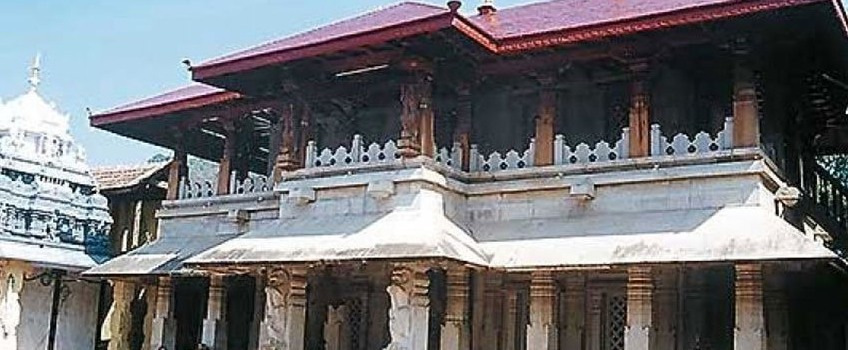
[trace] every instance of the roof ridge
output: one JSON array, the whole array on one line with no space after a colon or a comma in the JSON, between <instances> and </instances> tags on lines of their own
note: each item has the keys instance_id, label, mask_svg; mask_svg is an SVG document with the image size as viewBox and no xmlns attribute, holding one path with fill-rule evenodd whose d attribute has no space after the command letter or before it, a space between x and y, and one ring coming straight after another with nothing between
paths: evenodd
<instances>
[{"instance_id":1,"label":"roof ridge","mask_svg":"<svg viewBox=\"0 0 848 350\"><path fill-rule=\"evenodd\" d=\"M449 9L435 5L416 1L403 0L387 5L380 5L375 8L330 22L326 24L319 25L310 29L281 37L269 40L259 44L251 46L247 48L232 51L228 53L205 61L198 65L201 66L212 64L216 64L220 61L239 54L245 51L260 48L279 43L283 41L298 37L307 35L323 29L334 27L346 22L362 18L384 11L405 5L424 6L432 9L445 10Z\"/></svg>"}]
</instances>

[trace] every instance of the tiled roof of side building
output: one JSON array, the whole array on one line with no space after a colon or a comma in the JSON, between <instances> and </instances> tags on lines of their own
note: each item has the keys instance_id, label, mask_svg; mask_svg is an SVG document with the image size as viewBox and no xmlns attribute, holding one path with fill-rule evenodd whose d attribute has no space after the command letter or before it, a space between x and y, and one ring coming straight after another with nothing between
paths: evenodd
<instances>
[{"instance_id":1,"label":"tiled roof of side building","mask_svg":"<svg viewBox=\"0 0 848 350\"><path fill-rule=\"evenodd\" d=\"M139 184L160 172L168 166L169 162L166 161L162 162L156 162L133 165L112 166L100 167L92 169L92 174L95 178L98 184L98 190L103 191L128 188Z\"/></svg>"},{"instance_id":2,"label":"tiled roof of side building","mask_svg":"<svg viewBox=\"0 0 848 350\"><path fill-rule=\"evenodd\" d=\"M434 16L450 12L447 8L415 2L402 2L387 7L383 7L357 16L287 37L256 46L251 48L226 55L202 63L197 67L209 66L250 57L307 46L345 37L425 19Z\"/></svg>"}]
</instances>

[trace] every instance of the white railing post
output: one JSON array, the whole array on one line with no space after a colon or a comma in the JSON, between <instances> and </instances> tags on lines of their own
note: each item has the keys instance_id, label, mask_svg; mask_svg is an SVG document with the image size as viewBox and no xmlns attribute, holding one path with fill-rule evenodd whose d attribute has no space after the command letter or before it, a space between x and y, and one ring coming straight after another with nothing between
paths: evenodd
<instances>
[{"instance_id":1,"label":"white railing post","mask_svg":"<svg viewBox=\"0 0 848 350\"><path fill-rule=\"evenodd\" d=\"M309 168L314 167L314 163L317 156L317 153L315 141L311 140L307 142L305 153L305 162L304 167Z\"/></svg>"},{"instance_id":2,"label":"white railing post","mask_svg":"<svg viewBox=\"0 0 848 350\"><path fill-rule=\"evenodd\" d=\"M731 149L735 146L733 145L734 125L734 117L726 117L724 124L724 129L721 133L723 139L721 144L724 149Z\"/></svg>"},{"instance_id":3,"label":"white railing post","mask_svg":"<svg viewBox=\"0 0 848 350\"><path fill-rule=\"evenodd\" d=\"M661 156L663 152L662 151L662 145L661 138L662 136L659 124L651 124L650 136L651 152L651 156Z\"/></svg>"},{"instance_id":4,"label":"white railing post","mask_svg":"<svg viewBox=\"0 0 848 350\"><path fill-rule=\"evenodd\" d=\"M564 148L564 135L560 134L555 135L553 150L554 156L553 161L555 165L560 165L565 163Z\"/></svg>"},{"instance_id":5,"label":"white railing post","mask_svg":"<svg viewBox=\"0 0 848 350\"><path fill-rule=\"evenodd\" d=\"M479 157L478 145L474 144L473 143L470 147L469 162L470 162L469 166L469 170L470 172L474 172L479 171Z\"/></svg>"},{"instance_id":6,"label":"white railing post","mask_svg":"<svg viewBox=\"0 0 848 350\"><path fill-rule=\"evenodd\" d=\"M535 138L531 138L530 141L527 152L525 154L526 159L525 160L526 167L531 167L535 165L534 163L535 159Z\"/></svg>"},{"instance_id":7,"label":"white railing post","mask_svg":"<svg viewBox=\"0 0 848 350\"><path fill-rule=\"evenodd\" d=\"M186 189L186 184L187 182L185 177L181 177L179 181L178 190L178 194L177 198L181 199L185 199L187 190Z\"/></svg>"},{"instance_id":8,"label":"white railing post","mask_svg":"<svg viewBox=\"0 0 848 350\"><path fill-rule=\"evenodd\" d=\"M629 158L630 133L630 127L625 127L622 129L621 136L619 154L619 159L625 159Z\"/></svg>"},{"instance_id":9,"label":"white railing post","mask_svg":"<svg viewBox=\"0 0 848 350\"><path fill-rule=\"evenodd\" d=\"M362 138L360 134L355 134L351 145L350 154L351 160L352 158L352 163L360 163L360 158L363 152L363 147Z\"/></svg>"},{"instance_id":10,"label":"white railing post","mask_svg":"<svg viewBox=\"0 0 848 350\"><path fill-rule=\"evenodd\" d=\"M453 167L457 169L463 169L462 158L463 160L463 151L460 142L453 142L451 152L450 151Z\"/></svg>"},{"instance_id":11,"label":"white railing post","mask_svg":"<svg viewBox=\"0 0 848 350\"><path fill-rule=\"evenodd\" d=\"M238 182L237 175L236 171L231 171L229 181L229 194L237 194L238 186Z\"/></svg>"}]
</instances>

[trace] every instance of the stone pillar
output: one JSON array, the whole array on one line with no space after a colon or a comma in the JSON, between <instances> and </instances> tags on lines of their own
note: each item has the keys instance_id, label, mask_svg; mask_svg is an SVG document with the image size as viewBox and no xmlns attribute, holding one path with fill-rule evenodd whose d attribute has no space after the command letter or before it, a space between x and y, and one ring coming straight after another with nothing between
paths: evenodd
<instances>
[{"instance_id":1,"label":"stone pillar","mask_svg":"<svg viewBox=\"0 0 848 350\"><path fill-rule=\"evenodd\" d=\"M422 154L433 157L434 147L433 123L434 113L432 103L432 94L431 69L429 65L418 59L407 59L401 63L401 67L409 74L400 87L401 117L402 130L398 144L400 154L405 158L412 158Z\"/></svg>"},{"instance_id":2,"label":"stone pillar","mask_svg":"<svg viewBox=\"0 0 848 350\"><path fill-rule=\"evenodd\" d=\"M764 276L766 285L765 292L765 306L767 346L768 350L789 350L789 312L786 297L784 271L780 270L778 266L768 267L764 272Z\"/></svg>"},{"instance_id":3,"label":"stone pillar","mask_svg":"<svg viewBox=\"0 0 848 350\"><path fill-rule=\"evenodd\" d=\"M527 349L540 350L556 350L559 342L556 321L556 303L557 286L551 271L536 271L532 273L530 288L529 303L529 323L527 326L526 340Z\"/></svg>"},{"instance_id":4,"label":"stone pillar","mask_svg":"<svg viewBox=\"0 0 848 350\"><path fill-rule=\"evenodd\" d=\"M429 308L428 294L429 282L425 269L415 266L398 265L392 270L391 283L386 289L391 303L389 310L389 323L390 343L383 349L388 350L428 350Z\"/></svg>"},{"instance_id":5,"label":"stone pillar","mask_svg":"<svg viewBox=\"0 0 848 350\"><path fill-rule=\"evenodd\" d=\"M187 176L187 156L185 148L185 141L182 130L178 129L173 129L171 132L175 141L174 155L169 166L168 185L166 199L171 200L178 199L180 189L179 185L182 179Z\"/></svg>"},{"instance_id":6,"label":"stone pillar","mask_svg":"<svg viewBox=\"0 0 848 350\"><path fill-rule=\"evenodd\" d=\"M651 342L653 327L652 311L653 289L653 281L651 267L636 266L628 268L627 276L627 325L625 331L625 350L649 350Z\"/></svg>"},{"instance_id":7,"label":"stone pillar","mask_svg":"<svg viewBox=\"0 0 848 350\"><path fill-rule=\"evenodd\" d=\"M327 312L326 319L324 323L324 342L325 346L324 350L347 350L350 346L348 336L350 332L348 321L348 313L349 311L346 305L341 305L337 306L327 305Z\"/></svg>"},{"instance_id":8,"label":"stone pillar","mask_svg":"<svg viewBox=\"0 0 848 350\"><path fill-rule=\"evenodd\" d=\"M590 286L587 283L587 333L587 350L601 350L602 326L601 328L602 293L594 286Z\"/></svg>"},{"instance_id":9,"label":"stone pillar","mask_svg":"<svg viewBox=\"0 0 848 350\"><path fill-rule=\"evenodd\" d=\"M159 277L157 289L156 308L151 331L150 350L157 350L163 347L168 350L175 349L176 341L176 320L174 317L174 297L171 277Z\"/></svg>"},{"instance_id":10,"label":"stone pillar","mask_svg":"<svg viewBox=\"0 0 848 350\"><path fill-rule=\"evenodd\" d=\"M650 116L649 93L647 85L648 63L643 61L631 65L631 70L634 76L631 85L631 97L629 113L630 142L629 147L629 155L631 158L640 157L645 157L650 155Z\"/></svg>"},{"instance_id":11,"label":"stone pillar","mask_svg":"<svg viewBox=\"0 0 848 350\"><path fill-rule=\"evenodd\" d=\"M516 337L518 313L518 291L516 290L516 286L504 283L502 304L497 305L502 311L502 322L499 328L501 339L500 349L507 350L518 350L515 346L517 342Z\"/></svg>"},{"instance_id":12,"label":"stone pillar","mask_svg":"<svg viewBox=\"0 0 848 350\"><path fill-rule=\"evenodd\" d=\"M755 263L736 263L735 268L735 317L734 350L764 350L766 345L765 338L765 326L763 302L762 265Z\"/></svg>"},{"instance_id":13,"label":"stone pillar","mask_svg":"<svg viewBox=\"0 0 848 350\"><path fill-rule=\"evenodd\" d=\"M265 296L264 292L265 280L263 276L255 276L254 297L254 304L253 316L251 320L250 328L248 336L248 345L247 350L258 350L258 342L264 314Z\"/></svg>"},{"instance_id":14,"label":"stone pillar","mask_svg":"<svg viewBox=\"0 0 848 350\"><path fill-rule=\"evenodd\" d=\"M678 302L678 270L675 268L662 268L656 270L656 283L654 297L655 302L653 308L654 317L653 319L655 332L654 336L651 340L651 350L675 350L679 313L677 306Z\"/></svg>"},{"instance_id":15,"label":"stone pillar","mask_svg":"<svg viewBox=\"0 0 848 350\"><path fill-rule=\"evenodd\" d=\"M480 340L475 346L475 350L479 350L498 349L499 335L503 318L504 308L503 304L505 292L504 291L503 279L501 275L493 272L487 272L480 275L482 288L481 293L483 297L482 306L480 313L483 315L480 320L482 324Z\"/></svg>"},{"instance_id":16,"label":"stone pillar","mask_svg":"<svg viewBox=\"0 0 848 350\"><path fill-rule=\"evenodd\" d=\"M264 317L261 325L258 343L260 350L304 350L304 344L306 317L306 280L305 271L298 269L289 269L275 268L267 272L265 287Z\"/></svg>"},{"instance_id":17,"label":"stone pillar","mask_svg":"<svg viewBox=\"0 0 848 350\"><path fill-rule=\"evenodd\" d=\"M539 79L541 86L539 105L539 109L535 121L535 137L536 143L534 157L535 166L553 165L553 150L555 127L557 102L556 93L554 85L555 79L554 75L545 75Z\"/></svg>"},{"instance_id":18,"label":"stone pillar","mask_svg":"<svg viewBox=\"0 0 848 350\"><path fill-rule=\"evenodd\" d=\"M295 104L291 102L282 105L279 111L279 122L280 138L278 154L276 158L273 173L274 180L279 181L283 172L292 171L298 168L299 161L296 154L296 125Z\"/></svg>"},{"instance_id":19,"label":"stone pillar","mask_svg":"<svg viewBox=\"0 0 848 350\"><path fill-rule=\"evenodd\" d=\"M743 40L739 40L733 44L736 60L733 74L734 78L733 113L734 122L733 125L733 147L755 147L759 145L759 115L757 98L753 72L747 66L745 61L747 57L748 51L747 43Z\"/></svg>"},{"instance_id":20,"label":"stone pillar","mask_svg":"<svg viewBox=\"0 0 848 350\"><path fill-rule=\"evenodd\" d=\"M227 342L226 303L226 289L223 283L223 276L219 275L212 275L209 279L207 306L207 315L203 322L201 342L213 350L226 350Z\"/></svg>"},{"instance_id":21,"label":"stone pillar","mask_svg":"<svg viewBox=\"0 0 848 350\"><path fill-rule=\"evenodd\" d=\"M130 348L130 334L132 326L131 303L135 295L135 284L123 281L114 281L112 284L112 290L113 302L108 326L110 334L108 350L122 350Z\"/></svg>"},{"instance_id":22,"label":"stone pillar","mask_svg":"<svg viewBox=\"0 0 848 350\"><path fill-rule=\"evenodd\" d=\"M441 331L441 350L470 350L471 332L469 321L469 287L468 282L469 278L469 274L467 269L463 267L448 269L446 274L447 278L446 284L447 288L446 304L444 320Z\"/></svg>"},{"instance_id":23,"label":"stone pillar","mask_svg":"<svg viewBox=\"0 0 848 350\"><path fill-rule=\"evenodd\" d=\"M563 350L582 350L583 348L586 303L585 300L586 292L585 275L575 273L567 276L565 280L564 301L564 313L561 317L564 323L563 332Z\"/></svg>"},{"instance_id":24,"label":"stone pillar","mask_svg":"<svg viewBox=\"0 0 848 350\"><path fill-rule=\"evenodd\" d=\"M225 135L224 145L222 153L222 157L219 164L217 183L217 194L229 194L230 182L231 174L233 169L232 165L235 160L237 142L236 138L236 128L234 122L229 119L224 119L221 124Z\"/></svg>"},{"instance_id":25,"label":"stone pillar","mask_svg":"<svg viewBox=\"0 0 848 350\"><path fill-rule=\"evenodd\" d=\"M472 116L473 108L472 103L471 90L468 85L461 84L457 89L456 125L453 138L455 143L459 144L462 150L461 169L465 171L469 171L470 159L470 136L472 128Z\"/></svg>"}]
</instances>

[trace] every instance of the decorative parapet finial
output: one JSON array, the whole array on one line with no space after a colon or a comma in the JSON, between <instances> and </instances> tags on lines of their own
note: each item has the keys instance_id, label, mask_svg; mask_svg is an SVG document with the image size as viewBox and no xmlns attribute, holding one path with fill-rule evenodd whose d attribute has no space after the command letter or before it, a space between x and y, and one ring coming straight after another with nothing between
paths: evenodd
<instances>
[{"instance_id":1,"label":"decorative parapet finial","mask_svg":"<svg viewBox=\"0 0 848 350\"><path fill-rule=\"evenodd\" d=\"M41 82L40 75L40 53L37 53L33 60L33 62L30 68L31 73L28 81L29 82L31 91L35 91L40 83Z\"/></svg>"},{"instance_id":2,"label":"decorative parapet finial","mask_svg":"<svg viewBox=\"0 0 848 350\"><path fill-rule=\"evenodd\" d=\"M480 15L487 15L496 12L496 9L494 5L494 0L483 0L482 4L477 8L479 16Z\"/></svg>"}]
</instances>

